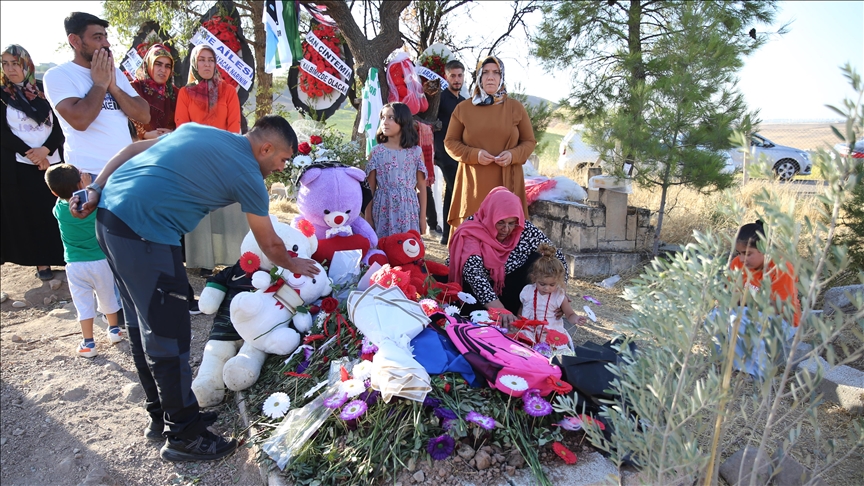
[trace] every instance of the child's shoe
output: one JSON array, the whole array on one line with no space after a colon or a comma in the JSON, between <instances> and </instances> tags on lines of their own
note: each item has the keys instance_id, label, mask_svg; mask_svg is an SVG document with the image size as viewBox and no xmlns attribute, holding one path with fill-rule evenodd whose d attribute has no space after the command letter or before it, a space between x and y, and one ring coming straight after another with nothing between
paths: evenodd
<instances>
[{"instance_id":1,"label":"child's shoe","mask_svg":"<svg viewBox=\"0 0 864 486\"><path fill-rule=\"evenodd\" d=\"M82 357L91 358L97 356L96 346L95 342L89 342L82 341L78 346L78 355Z\"/></svg>"},{"instance_id":2,"label":"child's shoe","mask_svg":"<svg viewBox=\"0 0 864 486\"><path fill-rule=\"evenodd\" d=\"M107 333L109 340L113 343L119 343L123 338L123 334L119 326L108 327Z\"/></svg>"}]
</instances>

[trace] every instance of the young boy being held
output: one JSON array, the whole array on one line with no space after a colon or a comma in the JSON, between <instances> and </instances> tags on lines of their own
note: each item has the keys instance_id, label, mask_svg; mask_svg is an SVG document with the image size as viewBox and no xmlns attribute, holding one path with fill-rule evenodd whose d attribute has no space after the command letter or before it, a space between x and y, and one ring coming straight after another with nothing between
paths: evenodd
<instances>
[{"instance_id":1,"label":"young boy being held","mask_svg":"<svg viewBox=\"0 0 864 486\"><path fill-rule=\"evenodd\" d=\"M93 323L96 313L95 304L97 300L99 308L106 316L109 326L107 333L110 342L115 343L122 341L122 333L118 324L118 312L120 308L115 295L113 275L106 258L98 244L95 231L96 211L83 219L73 217L69 209L69 200L75 191L85 188L90 182L89 174L82 174L76 167L65 163L51 166L46 172L45 179L50 190L58 198L52 213L58 221L66 263L66 273L72 299L76 309L84 338L78 347L78 355L84 357L94 357L98 354L93 336Z\"/></svg>"}]
</instances>

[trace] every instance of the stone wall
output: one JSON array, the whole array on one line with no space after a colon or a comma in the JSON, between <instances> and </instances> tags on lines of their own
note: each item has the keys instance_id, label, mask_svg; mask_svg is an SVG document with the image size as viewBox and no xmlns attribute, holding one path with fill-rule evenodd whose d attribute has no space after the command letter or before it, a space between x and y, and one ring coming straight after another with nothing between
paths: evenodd
<instances>
[{"instance_id":1,"label":"stone wall","mask_svg":"<svg viewBox=\"0 0 864 486\"><path fill-rule=\"evenodd\" d=\"M586 204L566 201L537 201L529 207L529 220L543 231L565 255L571 275L580 278L603 277L626 271L639 263L650 250L654 229L650 224L650 210L627 206L628 194L601 189L597 191L589 191L589 199Z\"/></svg>"}]
</instances>

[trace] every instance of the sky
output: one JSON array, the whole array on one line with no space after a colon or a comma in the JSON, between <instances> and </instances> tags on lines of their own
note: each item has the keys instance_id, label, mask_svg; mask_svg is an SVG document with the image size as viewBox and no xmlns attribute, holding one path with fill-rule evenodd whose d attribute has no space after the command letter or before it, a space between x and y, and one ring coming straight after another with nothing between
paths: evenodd
<instances>
[{"instance_id":1,"label":"sky","mask_svg":"<svg viewBox=\"0 0 864 486\"><path fill-rule=\"evenodd\" d=\"M838 67L849 62L864 76L864 1L782 1L774 30L791 20L790 32L782 36L774 35L768 44L745 60L745 65L739 74L739 86L751 109L759 109L762 120L806 120L838 118L823 105L839 103L852 92ZM65 47L63 20L71 11L77 10L102 15L101 1L22 1L0 0L0 45L20 44L28 50L36 64L51 62L60 63L71 59L71 50ZM569 90L568 73L550 72L544 69L538 61L529 57L527 40L521 34L507 44L500 54L505 64L507 85L512 89L518 82L526 93L557 101L566 96ZM501 3L481 2L474 9L471 19L464 17L459 28L482 29L501 18L501 22L507 21L507 9L500 8ZM31 22L34 6L38 4L40 29L35 29ZM535 26L541 19L539 11L527 20ZM123 53L131 46L123 46Z\"/></svg>"}]
</instances>

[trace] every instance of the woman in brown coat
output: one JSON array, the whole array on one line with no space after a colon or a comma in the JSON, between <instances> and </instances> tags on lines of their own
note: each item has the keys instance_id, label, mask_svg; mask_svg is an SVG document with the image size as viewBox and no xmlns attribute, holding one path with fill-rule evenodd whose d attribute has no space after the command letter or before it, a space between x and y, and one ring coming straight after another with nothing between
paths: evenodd
<instances>
[{"instance_id":1,"label":"woman in brown coat","mask_svg":"<svg viewBox=\"0 0 864 486\"><path fill-rule=\"evenodd\" d=\"M444 142L447 152L459 163L448 221L451 227L451 235L466 218L476 213L481 203L493 188L503 186L521 199L524 214L528 214L522 166L533 151L536 144L529 116L521 103L508 97L504 81L504 65L497 57L490 56L479 62L472 99L461 102L453 112Z\"/></svg>"}]
</instances>

